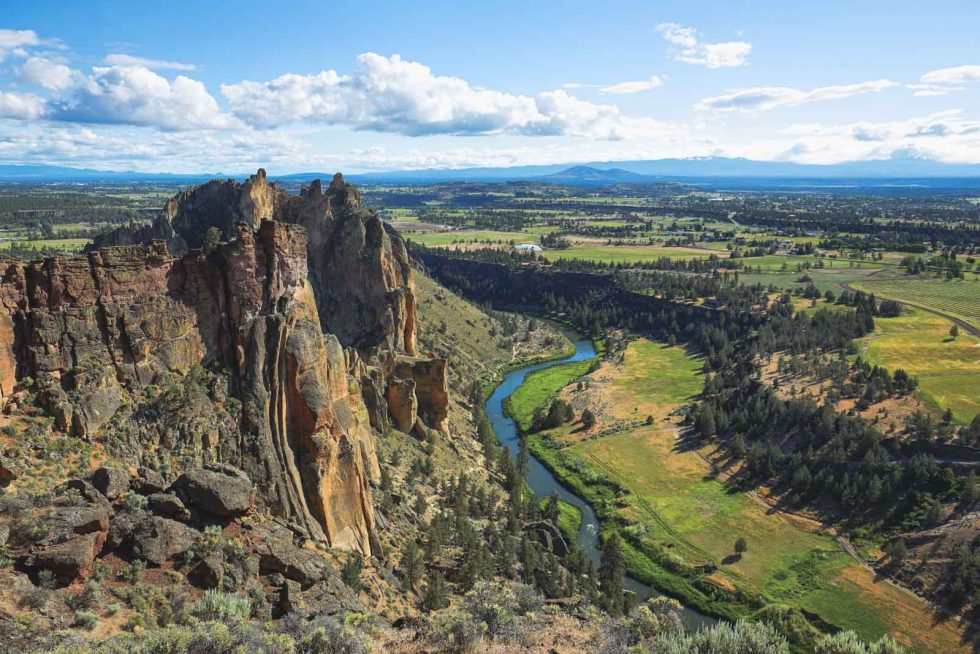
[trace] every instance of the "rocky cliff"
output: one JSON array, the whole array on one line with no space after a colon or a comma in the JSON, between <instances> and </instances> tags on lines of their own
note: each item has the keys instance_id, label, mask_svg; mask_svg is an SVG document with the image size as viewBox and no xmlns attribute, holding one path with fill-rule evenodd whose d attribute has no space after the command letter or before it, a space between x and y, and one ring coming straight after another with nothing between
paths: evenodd
<instances>
[{"instance_id":1,"label":"rocky cliff","mask_svg":"<svg viewBox=\"0 0 980 654\"><path fill-rule=\"evenodd\" d=\"M216 180L183 192L170 199L152 224L144 227L123 227L97 238L91 249L96 250L105 246L138 244L153 239L163 240L172 254L181 255L191 248L200 248L208 228L217 228L224 239L234 238L239 224L257 226L265 219L302 225L307 233L309 279L318 305L323 331L335 334L344 346L352 346L364 351L380 346L415 354L415 290L405 246L401 237L383 222L375 211L362 207L360 193L338 173L326 189L316 180L294 197L278 185L268 183L263 169L244 183L228 180Z\"/></svg>"},{"instance_id":2,"label":"rocky cliff","mask_svg":"<svg viewBox=\"0 0 980 654\"><path fill-rule=\"evenodd\" d=\"M173 471L208 462L229 462L245 470L261 491L259 501L273 513L293 520L309 536L335 546L369 552L373 517L369 482L380 475L361 394L349 392L348 357L335 336L323 334L307 271L307 239L302 227L264 220L257 230L240 224L236 238L207 256L197 249L175 258L162 242L97 250L79 257L58 257L30 263L10 262L5 267L0 293L6 319L0 326L0 340L13 345L2 350L0 368L29 383L61 427L87 439L110 431L125 438L120 450L136 463L150 463ZM214 396L202 399L190 394L161 412L159 390L183 386L202 366L222 372L213 377ZM8 397L15 382L7 372L2 383Z\"/></svg>"},{"instance_id":3,"label":"rocky cliff","mask_svg":"<svg viewBox=\"0 0 980 654\"><path fill-rule=\"evenodd\" d=\"M32 400L46 409L59 428L82 438L104 442L133 466L148 465L170 476L208 463L230 463L245 471L256 486L258 504L291 521L308 537L343 548L377 552L371 486L380 476L371 430L387 431L391 426L425 439L433 428L448 436L448 378L445 361L417 357L415 342L415 288L404 243L373 211L362 208L358 192L337 175L326 191L317 180L295 197L267 181L262 170L246 182L214 181L175 195L150 227L124 227L101 237L85 255L0 263L0 403L10 407ZM203 253L203 234L216 227L226 242Z\"/></svg>"}]
</instances>

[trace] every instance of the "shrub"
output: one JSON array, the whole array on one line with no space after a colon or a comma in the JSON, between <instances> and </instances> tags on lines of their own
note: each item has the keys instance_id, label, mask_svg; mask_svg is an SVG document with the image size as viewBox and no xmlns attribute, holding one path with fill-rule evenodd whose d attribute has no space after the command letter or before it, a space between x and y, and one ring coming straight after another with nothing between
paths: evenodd
<instances>
[{"instance_id":1,"label":"shrub","mask_svg":"<svg viewBox=\"0 0 980 654\"><path fill-rule=\"evenodd\" d=\"M121 580L131 584L135 584L139 582L146 568L146 564L144 560L137 559L132 562L130 567L119 571L117 577Z\"/></svg>"},{"instance_id":2,"label":"shrub","mask_svg":"<svg viewBox=\"0 0 980 654\"><path fill-rule=\"evenodd\" d=\"M297 629L297 637L296 650L297 654L367 654L371 649L371 644L367 637L357 631L350 625L341 623L332 616L320 616L307 623L300 618L301 629Z\"/></svg>"},{"instance_id":3,"label":"shrub","mask_svg":"<svg viewBox=\"0 0 980 654\"><path fill-rule=\"evenodd\" d=\"M98 616L93 613L88 611L81 610L75 612L73 624L74 627L89 630L93 629L98 623Z\"/></svg>"},{"instance_id":4,"label":"shrub","mask_svg":"<svg viewBox=\"0 0 980 654\"><path fill-rule=\"evenodd\" d=\"M218 590L208 590L201 599L194 606L191 612L193 616L201 620L219 622L228 624L241 622L249 617L251 610L250 602L244 598Z\"/></svg>"},{"instance_id":5,"label":"shrub","mask_svg":"<svg viewBox=\"0 0 980 654\"><path fill-rule=\"evenodd\" d=\"M145 512L148 506L148 498L135 492L127 492L124 496L122 502L123 508L126 512L139 515Z\"/></svg>"}]
</instances>

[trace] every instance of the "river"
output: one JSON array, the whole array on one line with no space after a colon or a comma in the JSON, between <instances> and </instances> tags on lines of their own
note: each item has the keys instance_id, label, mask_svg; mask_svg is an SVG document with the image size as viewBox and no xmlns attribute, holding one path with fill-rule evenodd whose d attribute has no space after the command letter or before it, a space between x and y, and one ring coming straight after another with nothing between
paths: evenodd
<instances>
[{"instance_id":1,"label":"river","mask_svg":"<svg viewBox=\"0 0 980 654\"><path fill-rule=\"evenodd\" d=\"M575 354L565 359L530 365L508 373L486 402L485 408L488 419L500 443L510 451L512 457L517 457L520 441L520 435L515 422L505 414L503 406L504 400L514 393L530 373L556 365L588 359L596 355L591 341L572 334L568 334L575 347ZM599 521L592 507L585 501L565 488L557 479L550 470L532 455L528 463L527 482L539 498L544 498L555 492L564 501L579 508L583 516L582 525L577 536L577 544L589 557L598 569L601 557L601 550L598 534ZM684 606L682 617L685 627L692 630L704 625L713 624L716 620ZM655 593L650 586L627 575L626 580L627 587L643 600Z\"/></svg>"}]
</instances>

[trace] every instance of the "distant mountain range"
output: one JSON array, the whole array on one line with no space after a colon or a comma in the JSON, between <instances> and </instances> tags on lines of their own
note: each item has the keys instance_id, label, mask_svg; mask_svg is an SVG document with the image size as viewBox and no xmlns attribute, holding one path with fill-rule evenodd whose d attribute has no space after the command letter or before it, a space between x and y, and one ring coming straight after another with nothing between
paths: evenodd
<instances>
[{"instance_id":1,"label":"distant mountain range","mask_svg":"<svg viewBox=\"0 0 980 654\"><path fill-rule=\"evenodd\" d=\"M739 158L705 157L701 158L596 162L573 164L484 168L411 170L345 175L349 180L362 183L411 183L531 181L561 184L600 185L681 181L688 182L701 179L724 180L752 179L787 180L820 179L859 179L898 180L940 178L980 178L980 164L948 164L926 159L902 158L824 165L761 161ZM190 184L216 177L245 178L254 171L231 175L220 173L184 174L105 171L55 166L32 165L28 166L0 165L0 182L165 182ZM310 172L275 175L273 170L269 177L285 182L302 182L317 178L329 179L334 172Z\"/></svg>"}]
</instances>

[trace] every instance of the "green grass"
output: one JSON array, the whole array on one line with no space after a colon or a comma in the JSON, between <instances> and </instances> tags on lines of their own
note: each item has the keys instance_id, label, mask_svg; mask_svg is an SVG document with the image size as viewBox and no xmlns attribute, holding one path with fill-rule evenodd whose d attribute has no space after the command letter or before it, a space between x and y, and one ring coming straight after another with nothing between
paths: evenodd
<instances>
[{"instance_id":1,"label":"green grass","mask_svg":"<svg viewBox=\"0 0 980 654\"><path fill-rule=\"evenodd\" d=\"M594 261L605 263L639 263L653 261L665 257L680 259L708 258L712 253L705 251L700 251L687 248L675 248L655 246L635 245L623 246L597 245L595 246L576 246L561 250L551 250L545 252L545 256L556 260L561 259L572 259Z\"/></svg>"},{"instance_id":2,"label":"green grass","mask_svg":"<svg viewBox=\"0 0 980 654\"><path fill-rule=\"evenodd\" d=\"M521 232L511 232L487 230L459 230L455 231L420 233L421 234L408 233L404 235L406 239L431 247L451 247L457 244L480 243L508 243L512 241L516 243L537 243L537 235Z\"/></svg>"},{"instance_id":3,"label":"green grass","mask_svg":"<svg viewBox=\"0 0 980 654\"><path fill-rule=\"evenodd\" d=\"M583 521L583 515L581 509L560 499L559 502L559 513L557 525L567 541L571 543L576 542L577 536ZM547 497L540 502L542 507L547 503Z\"/></svg>"},{"instance_id":4,"label":"green grass","mask_svg":"<svg viewBox=\"0 0 980 654\"><path fill-rule=\"evenodd\" d=\"M905 301L925 307L945 312L966 320L976 326L980 326L980 281L951 281L932 279L895 278L891 279L866 279L853 286L858 289L874 293L879 297L884 297Z\"/></svg>"},{"instance_id":5,"label":"green grass","mask_svg":"<svg viewBox=\"0 0 980 654\"><path fill-rule=\"evenodd\" d=\"M863 272L859 269L836 268L812 269L804 273L792 272L784 272L752 273L740 272L739 279L741 284L750 285L758 283L768 286L773 285L781 289L791 291L799 287L805 287L808 283L796 281L805 273L812 279L814 285L822 292L829 290L838 296L842 293L841 283L856 283L867 279L867 272Z\"/></svg>"},{"instance_id":6,"label":"green grass","mask_svg":"<svg viewBox=\"0 0 980 654\"><path fill-rule=\"evenodd\" d=\"M863 356L870 362L891 369L902 368L918 378L918 393L929 404L941 410L951 409L957 422L968 423L980 410L980 395L976 392L980 385L980 339L967 334L961 328L959 337L952 339L948 333L952 322L925 311L906 308L901 316L893 318L876 318L873 334L861 340Z\"/></svg>"},{"instance_id":7,"label":"green grass","mask_svg":"<svg viewBox=\"0 0 980 654\"><path fill-rule=\"evenodd\" d=\"M594 358L552 366L529 374L522 385L505 401L505 410L513 417L521 432L529 432L535 409L543 405L560 390L589 371Z\"/></svg>"},{"instance_id":8,"label":"green grass","mask_svg":"<svg viewBox=\"0 0 980 654\"><path fill-rule=\"evenodd\" d=\"M629 573L699 610L728 619L745 617L767 604L781 604L818 614L831 625L853 630L866 639L876 639L884 633L902 634L903 641L917 651L957 650L959 634L953 624L934 625L928 607L888 584L876 582L873 573L853 561L832 538L791 517L775 512L711 477L707 466L692 453L678 449L674 429L665 425L670 408L687 401L700 387L699 362L679 349L639 340L631 344L604 398L616 417L656 415L654 426L631 427L600 438L579 440L562 429L529 437L529 449L571 489L592 504L602 521L604 533L616 531L623 537L625 559ZM741 557L734 557L734 540L740 536L748 541L748 551ZM700 566L712 562L719 570L709 577ZM574 443L563 447L556 443L570 437Z\"/></svg>"}]
</instances>

